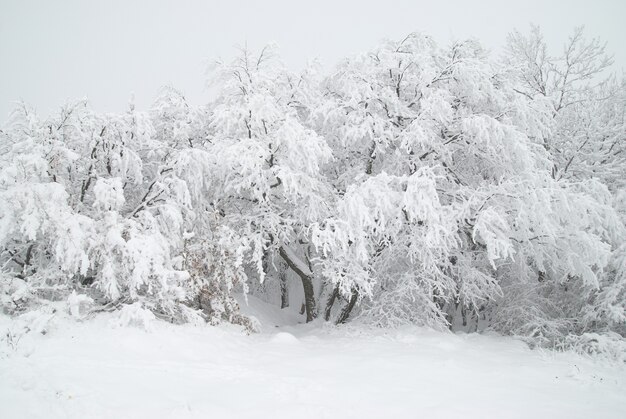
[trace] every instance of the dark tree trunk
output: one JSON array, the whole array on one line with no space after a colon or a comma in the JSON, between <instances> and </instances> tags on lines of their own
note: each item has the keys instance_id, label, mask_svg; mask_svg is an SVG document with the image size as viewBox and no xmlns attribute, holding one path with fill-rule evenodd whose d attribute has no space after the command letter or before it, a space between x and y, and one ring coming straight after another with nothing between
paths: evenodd
<instances>
[{"instance_id":1,"label":"dark tree trunk","mask_svg":"<svg viewBox=\"0 0 626 419\"><path fill-rule=\"evenodd\" d=\"M306 319L306 323L312 321L316 316L316 308L313 284L310 277L301 277L302 282L305 296Z\"/></svg>"},{"instance_id":2,"label":"dark tree trunk","mask_svg":"<svg viewBox=\"0 0 626 419\"><path fill-rule=\"evenodd\" d=\"M287 266L282 264L279 267L279 280L281 295L281 310L289 306L289 292L287 278Z\"/></svg>"},{"instance_id":3,"label":"dark tree trunk","mask_svg":"<svg viewBox=\"0 0 626 419\"><path fill-rule=\"evenodd\" d=\"M331 311L334 304L339 294L339 288L337 285L333 290L333 291L328 300L326 305L324 319L327 321L331 320L330 319Z\"/></svg>"},{"instance_id":4,"label":"dark tree trunk","mask_svg":"<svg viewBox=\"0 0 626 419\"><path fill-rule=\"evenodd\" d=\"M266 275L269 273L270 267L270 254L268 249L263 250L262 261L262 266L263 274Z\"/></svg>"},{"instance_id":5,"label":"dark tree trunk","mask_svg":"<svg viewBox=\"0 0 626 419\"><path fill-rule=\"evenodd\" d=\"M348 303L341 312L336 322L336 324L341 324L345 323L348 319L358 299L359 294L357 290L355 288L352 293L352 295Z\"/></svg>"},{"instance_id":6,"label":"dark tree trunk","mask_svg":"<svg viewBox=\"0 0 626 419\"><path fill-rule=\"evenodd\" d=\"M297 263L292 260L282 246L279 248L279 253L288 266L299 276L302 282L304 293L305 301L306 321L307 323L313 320L316 316L315 300L314 289L311 275L307 274L299 267Z\"/></svg>"}]
</instances>

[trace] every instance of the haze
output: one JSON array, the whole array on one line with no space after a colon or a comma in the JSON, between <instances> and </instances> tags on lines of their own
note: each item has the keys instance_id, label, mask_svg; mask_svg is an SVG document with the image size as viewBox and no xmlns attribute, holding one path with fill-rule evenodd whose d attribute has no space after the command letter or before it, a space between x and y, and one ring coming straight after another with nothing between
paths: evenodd
<instances>
[{"instance_id":1,"label":"haze","mask_svg":"<svg viewBox=\"0 0 626 419\"><path fill-rule=\"evenodd\" d=\"M587 36L599 37L608 43L608 51L614 54L617 72L626 67L626 51L621 44L626 38L626 27L622 24L626 11L626 2L620 1L580 1L529 1L506 4L502 1L347 1L318 0L313 2L275 1L132 1L0 1L0 124L4 122L16 101L22 100L33 106L43 115L53 112L66 100L88 97L94 109L101 111L123 111L133 91L139 108L147 108L161 85L170 84L183 91L192 103L202 103L208 99L205 70L210 59L234 55L236 46L246 43L254 49L272 41L278 43L283 61L294 70L302 67L308 59L319 58L326 67L330 67L343 57L373 48L382 38L399 38L412 31L422 31L445 43L458 38L476 37L495 52L502 46L508 32L515 28L525 31L531 22L541 26L550 45L559 48L576 25L585 25Z\"/></svg>"}]
</instances>

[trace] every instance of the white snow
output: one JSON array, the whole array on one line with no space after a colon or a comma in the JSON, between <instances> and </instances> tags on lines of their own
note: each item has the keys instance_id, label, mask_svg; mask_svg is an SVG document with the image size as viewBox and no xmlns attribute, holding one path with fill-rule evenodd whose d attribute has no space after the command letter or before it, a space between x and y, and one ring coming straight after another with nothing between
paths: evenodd
<instances>
[{"instance_id":1,"label":"white snow","mask_svg":"<svg viewBox=\"0 0 626 419\"><path fill-rule=\"evenodd\" d=\"M292 317L251 297L247 311L256 311L264 330L261 334L246 335L234 326L207 326L173 325L153 319L149 328L120 325L119 314L102 314L81 323L57 312L48 323L38 328L46 333L30 332L12 346L5 337L0 343L0 418L272 418L567 418L626 418L626 367L602 363L570 353L556 353L531 350L520 341L493 335L458 335L419 328L405 328L388 331L350 326L338 328L321 325L285 325ZM0 332L16 331L22 322L0 315Z\"/></svg>"}]
</instances>

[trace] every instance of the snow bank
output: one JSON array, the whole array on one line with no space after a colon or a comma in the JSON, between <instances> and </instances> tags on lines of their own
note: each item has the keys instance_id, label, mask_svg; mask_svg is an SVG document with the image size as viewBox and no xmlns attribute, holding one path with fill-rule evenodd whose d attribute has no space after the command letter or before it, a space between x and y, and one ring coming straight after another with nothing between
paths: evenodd
<instances>
[{"instance_id":1,"label":"snow bank","mask_svg":"<svg viewBox=\"0 0 626 419\"><path fill-rule=\"evenodd\" d=\"M59 312L45 318L45 329L35 329L11 346L5 336L0 344L0 418L205 418L209 417L250 418L378 418L382 417L469 418L626 418L626 369L600 364L573 354L532 351L519 341L497 336L448 334L417 328L404 328L392 331L366 330L355 327L265 326L266 333L248 336L235 326L199 327L152 321L149 330L132 326L120 327L114 315L102 314L91 320L76 322ZM0 315L0 332L15 328L18 321ZM270 312L258 316L272 317Z\"/></svg>"}]
</instances>

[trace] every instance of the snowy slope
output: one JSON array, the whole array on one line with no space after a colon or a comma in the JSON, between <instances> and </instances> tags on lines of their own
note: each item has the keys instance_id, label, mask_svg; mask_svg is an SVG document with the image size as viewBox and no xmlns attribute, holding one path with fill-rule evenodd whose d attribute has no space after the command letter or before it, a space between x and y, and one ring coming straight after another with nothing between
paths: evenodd
<instances>
[{"instance_id":1,"label":"snowy slope","mask_svg":"<svg viewBox=\"0 0 626 419\"><path fill-rule=\"evenodd\" d=\"M247 336L235 327L177 326L153 320L147 329L116 326L116 315L104 314L85 322L72 321L57 313L45 328L47 334L29 333L12 347L4 337L0 344L0 418L265 418L416 418L626 418L626 371L621 367L606 365L572 354L557 354L529 350L524 344L508 338L480 335L456 335L415 328L388 331L304 325L284 325L296 317L281 318L280 312L252 299L248 311L255 311L263 326L263 333ZM15 330L16 322L4 316L0 318L0 330Z\"/></svg>"}]
</instances>

